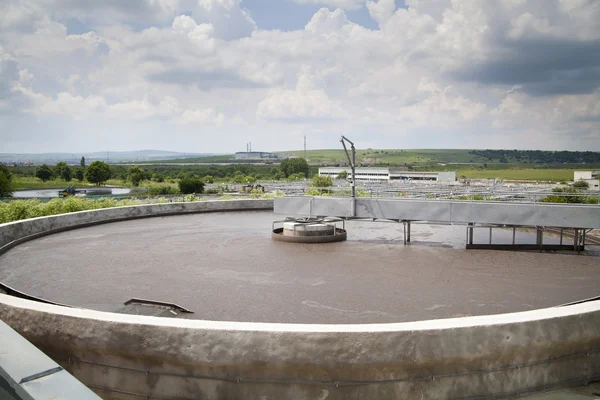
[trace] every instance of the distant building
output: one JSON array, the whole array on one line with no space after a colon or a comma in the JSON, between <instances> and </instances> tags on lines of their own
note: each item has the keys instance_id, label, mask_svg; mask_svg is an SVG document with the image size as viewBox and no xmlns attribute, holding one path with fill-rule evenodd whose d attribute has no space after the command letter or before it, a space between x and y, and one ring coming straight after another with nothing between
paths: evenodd
<instances>
[{"instance_id":1,"label":"distant building","mask_svg":"<svg viewBox=\"0 0 600 400\"><path fill-rule=\"evenodd\" d=\"M600 170L594 170L590 171L574 171L574 182L580 181L584 181L588 183L589 190L600 191Z\"/></svg>"},{"instance_id":2,"label":"distant building","mask_svg":"<svg viewBox=\"0 0 600 400\"><path fill-rule=\"evenodd\" d=\"M280 158L277 154L265 152L239 152L235 153L235 159L238 160L250 160L271 159L276 159Z\"/></svg>"},{"instance_id":3,"label":"distant building","mask_svg":"<svg viewBox=\"0 0 600 400\"><path fill-rule=\"evenodd\" d=\"M600 179L600 170L596 170L594 171L574 171L574 181L582 180L599 179Z\"/></svg>"},{"instance_id":4,"label":"distant building","mask_svg":"<svg viewBox=\"0 0 600 400\"><path fill-rule=\"evenodd\" d=\"M424 172L406 171L397 169L383 168L360 167L355 169L356 181L379 181L402 180L421 180L447 182L456 182L456 172ZM330 176L334 178L342 172L347 172L349 178L351 175L351 168L347 167L323 167L319 169L319 175L324 176Z\"/></svg>"}]
</instances>

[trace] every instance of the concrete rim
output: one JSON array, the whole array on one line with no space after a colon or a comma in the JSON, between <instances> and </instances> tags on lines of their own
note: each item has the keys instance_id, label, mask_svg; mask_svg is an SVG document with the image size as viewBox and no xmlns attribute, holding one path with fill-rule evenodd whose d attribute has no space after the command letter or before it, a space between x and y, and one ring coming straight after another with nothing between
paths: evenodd
<instances>
[{"instance_id":1,"label":"concrete rim","mask_svg":"<svg viewBox=\"0 0 600 400\"><path fill-rule=\"evenodd\" d=\"M347 234L346 230L337 227L334 235L312 236L283 236L283 228L277 228L272 231L271 238L276 241L292 243L316 244L321 243L328 243L345 241L347 238Z\"/></svg>"},{"instance_id":2,"label":"concrete rim","mask_svg":"<svg viewBox=\"0 0 600 400\"><path fill-rule=\"evenodd\" d=\"M70 308L47 304L43 304L6 295L0 294L0 302L9 305L82 318L96 318L106 320L209 329L242 330L291 331L302 332L375 332L421 330L445 328L449 329L475 326L514 323L546 319L581 313L600 311L600 300L580 304L512 313L395 323L375 324L297 324L187 320L177 320L165 318L119 314L78 308ZM210 202L154 204L102 209L42 217L0 224L0 249L7 250L26 241L66 230L76 229L92 225L128 220L191 213L245 211L272 209L274 200L248 200L214 201ZM27 235L7 241L6 235L3 235L3 228L39 222L54 221L74 216L83 221L66 227L57 228L50 222L50 228L42 232L31 232ZM119 217L91 222L89 216L107 214L112 210L134 210L134 215L125 217ZM341 241L346 239L347 233L343 229L337 228L342 234L328 237ZM286 237L275 232L284 228L278 228L272 234L273 240L288 241ZM211 204L223 206L220 210L210 208ZM320 239L325 237L304 237L300 239ZM159 207L160 211L155 213L153 207ZM302 243L318 243L312 241ZM140 212L146 210L152 212Z\"/></svg>"},{"instance_id":3,"label":"concrete rim","mask_svg":"<svg viewBox=\"0 0 600 400\"><path fill-rule=\"evenodd\" d=\"M176 319L159 317L114 313L81 308L75 308L43 303L0 294L0 304L10 307L69 317L119 323L161 326L179 328L206 329L227 331L268 332L327 333L356 333L434 331L451 329L512 324L581 315L600 311L600 300L566 306L502 314L415 321L392 323L368 324L308 324L276 323Z\"/></svg>"}]
</instances>

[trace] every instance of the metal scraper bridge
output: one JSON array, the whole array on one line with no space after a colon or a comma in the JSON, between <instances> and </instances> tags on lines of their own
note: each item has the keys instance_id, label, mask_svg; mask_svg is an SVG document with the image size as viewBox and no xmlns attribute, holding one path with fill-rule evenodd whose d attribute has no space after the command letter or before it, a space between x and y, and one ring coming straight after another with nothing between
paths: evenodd
<instances>
[{"instance_id":1,"label":"metal scraper bridge","mask_svg":"<svg viewBox=\"0 0 600 400\"><path fill-rule=\"evenodd\" d=\"M540 250L584 250L586 242L586 235L591 230L600 228L600 205L590 204L571 204L529 203L498 201L467 201L408 199L389 199L342 197L315 197L300 196L276 198L273 211L278 214L307 216L312 217L337 217L347 219L385 220L398 222L404 225L404 243L410 243L411 222L420 222L439 224L466 225L466 249ZM519 228L535 228L537 233L535 244L515 244L515 231ZM498 244L493 242L493 228L513 228L513 243ZM489 241L485 244L474 244L474 233L476 228L489 228ZM544 231L560 234L560 244L544 244ZM570 241L572 235L572 244L565 244L564 233L567 233Z\"/></svg>"}]
</instances>

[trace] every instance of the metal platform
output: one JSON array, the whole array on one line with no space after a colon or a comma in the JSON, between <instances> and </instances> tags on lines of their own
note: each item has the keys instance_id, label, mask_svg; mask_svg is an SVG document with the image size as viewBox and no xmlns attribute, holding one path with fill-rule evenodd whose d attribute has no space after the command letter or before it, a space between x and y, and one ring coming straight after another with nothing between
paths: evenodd
<instances>
[{"instance_id":1,"label":"metal platform","mask_svg":"<svg viewBox=\"0 0 600 400\"><path fill-rule=\"evenodd\" d=\"M501 202L489 201L465 201L398 199L399 200L338 197L276 197L273 210L277 214L309 216L333 216L343 218L368 218L413 221L423 221L456 224L493 224L515 226L544 226L560 228L579 228L596 229L600 228L600 205Z\"/></svg>"},{"instance_id":2,"label":"metal platform","mask_svg":"<svg viewBox=\"0 0 600 400\"><path fill-rule=\"evenodd\" d=\"M389 220L403 223L404 245L411 242L411 222L421 222L437 224L467 225L466 249L529 250L549 250L554 251L567 250L579 252L585 250L586 234L593 229L600 228L600 205L532 203L511 203L491 201L464 201L401 199L393 200L388 199L315 197L285 197L275 199L274 210L276 214L301 215L311 217L332 216L349 219ZM537 239L535 244L515 244L515 229L524 227L531 227L537 230ZM494 243L492 232L494 228L513 228L513 243ZM474 243L474 228L489 229L489 243ZM544 244L544 232L548 230L560 234L560 244ZM563 232L573 233L568 238L563 242Z\"/></svg>"}]
</instances>

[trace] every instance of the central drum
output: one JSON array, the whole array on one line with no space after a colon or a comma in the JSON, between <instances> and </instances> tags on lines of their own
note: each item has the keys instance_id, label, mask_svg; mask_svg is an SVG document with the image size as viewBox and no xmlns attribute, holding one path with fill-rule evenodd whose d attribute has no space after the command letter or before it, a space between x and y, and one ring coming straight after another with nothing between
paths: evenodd
<instances>
[{"instance_id":1,"label":"central drum","mask_svg":"<svg viewBox=\"0 0 600 400\"><path fill-rule=\"evenodd\" d=\"M339 218L287 218L282 221L276 221L273 223L272 240L297 243L326 243L343 241L347 239L347 234L345 228L345 221ZM340 221L342 224L342 229L336 226ZM282 224L282 227L275 227L276 224Z\"/></svg>"}]
</instances>

